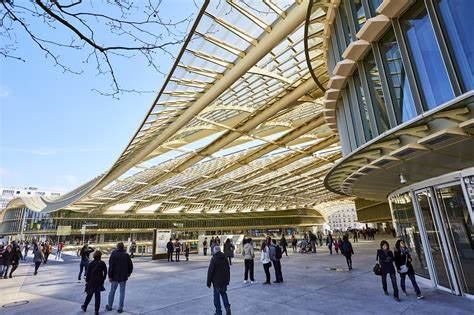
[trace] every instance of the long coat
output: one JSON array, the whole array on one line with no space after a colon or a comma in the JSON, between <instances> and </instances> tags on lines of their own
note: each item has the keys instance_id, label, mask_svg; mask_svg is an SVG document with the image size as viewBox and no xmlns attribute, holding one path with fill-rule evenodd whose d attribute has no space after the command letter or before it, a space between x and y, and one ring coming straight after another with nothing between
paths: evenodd
<instances>
[{"instance_id":1,"label":"long coat","mask_svg":"<svg viewBox=\"0 0 474 315\"><path fill-rule=\"evenodd\" d=\"M88 295L96 292L105 290L104 286L104 282L107 276L107 269L106 265L102 260L98 260L94 259L93 261L89 263L87 270L86 277L86 284L85 291Z\"/></svg>"}]
</instances>

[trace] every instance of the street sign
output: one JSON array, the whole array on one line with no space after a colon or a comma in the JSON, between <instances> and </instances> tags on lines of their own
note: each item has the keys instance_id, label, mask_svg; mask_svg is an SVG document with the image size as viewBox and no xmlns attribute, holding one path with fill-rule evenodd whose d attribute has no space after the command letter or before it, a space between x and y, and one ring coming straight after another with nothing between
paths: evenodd
<instances>
[{"instance_id":1,"label":"street sign","mask_svg":"<svg viewBox=\"0 0 474 315\"><path fill-rule=\"evenodd\" d=\"M71 226L57 226L57 231L56 235L59 236L64 236L71 235Z\"/></svg>"}]
</instances>

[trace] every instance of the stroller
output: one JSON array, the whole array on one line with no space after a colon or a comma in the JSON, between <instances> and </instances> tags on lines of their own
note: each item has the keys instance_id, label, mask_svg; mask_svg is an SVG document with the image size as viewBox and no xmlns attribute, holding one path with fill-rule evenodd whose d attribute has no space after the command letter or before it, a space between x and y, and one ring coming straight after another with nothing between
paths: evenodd
<instances>
[{"instance_id":1,"label":"stroller","mask_svg":"<svg viewBox=\"0 0 474 315\"><path fill-rule=\"evenodd\" d=\"M299 249L300 253L311 253L311 245L308 241L303 239L303 240L300 241L298 246L300 250Z\"/></svg>"}]
</instances>

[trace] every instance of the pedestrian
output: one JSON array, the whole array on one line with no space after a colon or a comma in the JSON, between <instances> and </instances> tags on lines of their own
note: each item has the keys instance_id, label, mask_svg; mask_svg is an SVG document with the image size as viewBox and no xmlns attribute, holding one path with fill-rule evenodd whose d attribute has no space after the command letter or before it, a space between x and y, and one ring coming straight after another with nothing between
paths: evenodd
<instances>
[{"instance_id":1,"label":"pedestrian","mask_svg":"<svg viewBox=\"0 0 474 315\"><path fill-rule=\"evenodd\" d=\"M232 259L234 256L234 252L235 248L230 238L227 238L224 244L224 254L228 260L230 266L231 264L232 266Z\"/></svg>"},{"instance_id":2,"label":"pedestrian","mask_svg":"<svg viewBox=\"0 0 474 315\"><path fill-rule=\"evenodd\" d=\"M85 287L86 297L84 302L81 306L81 309L86 313L87 307L91 300L93 295L95 296L95 314L98 315L100 307L101 301L101 292L105 290L104 286L104 282L107 276L107 268L105 263L101 260L102 252L98 250L93 253L93 260L89 264L86 275L86 283Z\"/></svg>"},{"instance_id":3,"label":"pedestrian","mask_svg":"<svg viewBox=\"0 0 474 315\"><path fill-rule=\"evenodd\" d=\"M312 253L316 253L316 244L317 238L315 234L310 231L309 232L309 238L311 246L311 249Z\"/></svg>"},{"instance_id":4,"label":"pedestrian","mask_svg":"<svg viewBox=\"0 0 474 315\"><path fill-rule=\"evenodd\" d=\"M3 259L3 255L6 249L5 248L3 244L4 243L0 243L0 279L3 275L4 270Z\"/></svg>"},{"instance_id":5,"label":"pedestrian","mask_svg":"<svg viewBox=\"0 0 474 315\"><path fill-rule=\"evenodd\" d=\"M332 255L333 239L331 232L328 232L328 235L326 239L326 244L329 250L330 255Z\"/></svg>"},{"instance_id":6,"label":"pedestrian","mask_svg":"<svg viewBox=\"0 0 474 315\"><path fill-rule=\"evenodd\" d=\"M61 258L62 252L63 246L64 248L64 243L60 242L57 244L57 248L56 255L55 259L58 260L58 258Z\"/></svg>"},{"instance_id":7,"label":"pedestrian","mask_svg":"<svg viewBox=\"0 0 474 315\"><path fill-rule=\"evenodd\" d=\"M7 245L5 251L4 251L2 256L3 260L3 274L4 275L0 274L0 278L2 275L4 279L7 279L8 273L9 270L11 266L12 255L12 245Z\"/></svg>"},{"instance_id":8,"label":"pedestrian","mask_svg":"<svg viewBox=\"0 0 474 315\"><path fill-rule=\"evenodd\" d=\"M190 250L189 243L187 242L185 242L184 246L184 250L186 261L189 261L189 254Z\"/></svg>"},{"instance_id":9,"label":"pedestrian","mask_svg":"<svg viewBox=\"0 0 474 315\"><path fill-rule=\"evenodd\" d=\"M318 230L317 235L320 247L322 247L323 236L320 230L319 232Z\"/></svg>"},{"instance_id":10,"label":"pedestrian","mask_svg":"<svg viewBox=\"0 0 474 315\"><path fill-rule=\"evenodd\" d=\"M78 276L78 281L82 280L81 279L82 273L84 270L84 277L87 272L87 268L89 263L89 257L92 252L94 252L94 249L87 244L85 244L81 249L79 253L80 259L81 257L80 266L80 270ZM46 259L46 255L44 255L44 259Z\"/></svg>"},{"instance_id":11,"label":"pedestrian","mask_svg":"<svg viewBox=\"0 0 474 315\"><path fill-rule=\"evenodd\" d=\"M271 247L273 247L271 258L271 260L273 263L275 274L275 278L277 279L273 282L275 283L283 283L283 279L281 266L282 250L280 246L278 246L275 239L274 240L273 238Z\"/></svg>"},{"instance_id":12,"label":"pedestrian","mask_svg":"<svg viewBox=\"0 0 474 315\"><path fill-rule=\"evenodd\" d=\"M175 241L175 260L176 262L180 262L181 242L180 244L178 237Z\"/></svg>"},{"instance_id":13,"label":"pedestrian","mask_svg":"<svg viewBox=\"0 0 474 315\"><path fill-rule=\"evenodd\" d=\"M108 276L111 283L110 291L108 297L108 303L106 306L106 310L108 311L112 310L115 294L117 287L120 286L119 297L119 306L117 310L118 313L122 313L123 311L125 296L126 283L133 271L133 263L129 255L126 251L123 242L119 242L116 247L116 248L111 254L109 260L109 265Z\"/></svg>"},{"instance_id":14,"label":"pedestrian","mask_svg":"<svg viewBox=\"0 0 474 315\"><path fill-rule=\"evenodd\" d=\"M42 247L44 255L44 259L43 263L46 264L48 260L48 258L51 252L51 247L48 241L46 241Z\"/></svg>"},{"instance_id":15,"label":"pedestrian","mask_svg":"<svg viewBox=\"0 0 474 315\"><path fill-rule=\"evenodd\" d=\"M260 259L263 265L264 270L266 277L266 281L262 284L271 284L270 273L269 268L270 270L271 264L271 262L269 253L269 249L266 242L264 241L261 246L261 257Z\"/></svg>"},{"instance_id":16,"label":"pedestrian","mask_svg":"<svg viewBox=\"0 0 474 315\"><path fill-rule=\"evenodd\" d=\"M135 241L133 241L131 242L130 251L130 257L133 258L134 258L134 255L136 251L136 248L137 246Z\"/></svg>"},{"instance_id":17,"label":"pedestrian","mask_svg":"<svg viewBox=\"0 0 474 315\"><path fill-rule=\"evenodd\" d=\"M228 300L227 291L227 287L230 282L230 268L229 263L225 255L221 251L220 246L215 246L212 253L213 255L209 265L207 277L207 287L210 288L212 283L214 294L214 305L216 309L215 314L218 315L222 315L222 310L220 298L221 300L221 297L226 311L226 315L231 315L231 306Z\"/></svg>"},{"instance_id":18,"label":"pedestrian","mask_svg":"<svg viewBox=\"0 0 474 315\"><path fill-rule=\"evenodd\" d=\"M294 234L292 234L291 241L293 252L294 253L296 252L297 248L297 240Z\"/></svg>"},{"instance_id":19,"label":"pedestrian","mask_svg":"<svg viewBox=\"0 0 474 315\"><path fill-rule=\"evenodd\" d=\"M26 240L24 248L24 252L23 259L26 260L27 254L28 256L29 246L29 242L27 241Z\"/></svg>"},{"instance_id":20,"label":"pedestrian","mask_svg":"<svg viewBox=\"0 0 474 315\"><path fill-rule=\"evenodd\" d=\"M22 255L21 250L19 246L17 246L13 248L11 254L11 265L12 267L9 276L9 278L13 278L12 277L13 272L17 269L20 263L21 258L22 260Z\"/></svg>"},{"instance_id":21,"label":"pedestrian","mask_svg":"<svg viewBox=\"0 0 474 315\"><path fill-rule=\"evenodd\" d=\"M282 249L283 253L285 253L287 257L288 256L287 249L288 244L284 234L283 234L280 240L280 245Z\"/></svg>"},{"instance_id":22,"label":"pedestrian","mask_svg":"<svg viewBox=\"0 0 474 315\"><path fill-rule=\"evenodd\" d=\"M37 275L38 271L39 268L44 259L44 253L39 244L40 243L35 242L33 248L33 261L35 265L34 274L35 275Z\"/></svg>"},{"instance_id":23,"label":"pedestrian","mask_svg":"<svg viewBox=\"0 0 474 315\"><path fill-rule=\"evenodd\" d=\"M407 294L405 284L406 276L408 276L412 284L417 296L417 299L422 299L425 297L421 293L421 291L416 281L414 269L412 263L412 259L408 249L404 241L400 239L396 241L396 250L394 254L395 258L395 264L400 275L400 285L403 293L406 297Z\"/></svg>"},{"instance_id":24,"label":"pedestrian","mask_svg":"<svg viewBox=\"0 0 474 315\"><path fill-rule=\"evenodd\" d=\"M250 283L254 284L257 283L254 278L254 260L255 256L254 251L252 240L251 238L248 238L243 240L243 245L244 267L244 284L248 283L249 275L250 273Z\"/></svg>"},{"instance_id":25,"label":"pedestrian","mask_svg":"<svg viewBox=\"0 0 474 315\"><path fill-rule=\"evenodd\" d=\"M389 249L389 245L387 241L382 240L380 244L380 249L377 250L376 261L380 265L382 281L383 289L385 295L388 295L387 284L386 276L389 275L392 283L394 297L396 301L400 301L399 296L395 270L394 265L394 260L395 260L393 252Z\"/></svg>"},{"instance_id":26,"label":"pedestrian","mask_svg":"<svg viewBox=\"0 0 474 315\"><path fill-rule=\"evenodd\" d=\"M202 244L203 246L203 255L206 256L207 256L208 244L207 237L206 237L203 242Z\"/></svg>"},{"instance_id":27,"label":"pedestrian","mask_svg":"<svg viewBox=\"0 0 474 315\"><path fill-rule=\"evenodd\" d=\"M173 257L174 247L172 239L170 237L169 243L168 241L166 246L167 250L167 256L168 262L173 262Z\"/></svg>"},{"instance_id":28,"label":"pedestrian","mask_svg":"<svg viewBox=\"0 0 474 315\"><path fill-rule=\"evenodd\" d=\"M341 254L343 254L345 256L347 265L349 270L352 270L352 260L351 258L354 253L352 245L349 240L349 239L348 235L344 235L341 247ZM338 241L337 244L339 244Z\"/></svg>"},{"instance_id":29,"label":"pedestrian","mask_svg":"<svg viewBox=\"0 0 474 315\"><path fill-rule=\"evenodd\" d=\"M334 240L334 248L336 252L336 254L339 254L340 244L340 238L336 239L338 240ZM341 250L341 255L342 253L342 248ZM342 244L342 241L341 242Z\"/></svg>"}]
</instances>

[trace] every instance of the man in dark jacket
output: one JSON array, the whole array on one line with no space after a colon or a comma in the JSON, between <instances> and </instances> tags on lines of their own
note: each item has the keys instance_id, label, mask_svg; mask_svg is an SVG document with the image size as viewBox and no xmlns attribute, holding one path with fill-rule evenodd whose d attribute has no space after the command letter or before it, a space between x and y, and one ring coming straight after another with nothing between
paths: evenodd
<instances>
[{"instance_id":1,"label":"man in dark jacket","mask_svg":"<svg viewBox=\"0 0 474 315\"><path fill-rule=\"evenodd\" d=\"M122 314L124 303L126 282L130 276L133 270L133 264L131 259L129 255L125 250L123 242L119 242L116 249L111 253L109 260L109 265L108 276L111 283L111 288L108 297L108 303L106 306L106 310L110 311L112 308L117 287L120 285L119 303L118 312Z\"/></svg>"},{"instance_id":2,"label":"man in dark jacket","mask_svg":"<svg viewBox=\"0 0 474 315\"><path fill-rule=\"evenodd\" d=\"M214 303L216 310L215 315L222 315L222 311L220 299L221 296L226 310L226 315L231 315L231 310L226 291L230 281L230 270L229 263L225 256L218 245L213 248L213 256L210 262L207 279L207 285L210 289L212 282L214 293Z\"/></svg>"},{"instance_id":3,"label":"man in dark jacket","mask_svg":"<svg viewBox=\"0 0 474 315\"><path fill-rule=\"evenodd\" d=\"M173 262L173 258L174 246L172 240L173 239L170 239L166 246L167 248L167 255L168 261L169 263L171 259L171 262Z\"/></svg>"},{"instance_id":4,"label":"man in dark jacket","mask_svg":"<svg viewBox=\"0 0 474 315\"><path fill-rule=\"evenodd\" d=\"M14 247L11 253L11 262L12 268L9 274L9 278L12 278L12 275L14 271L18 268L21 258L22 260L22 255L21 250L19 246L15 246L17 247Z\"/></svg>"}]
</instances>

